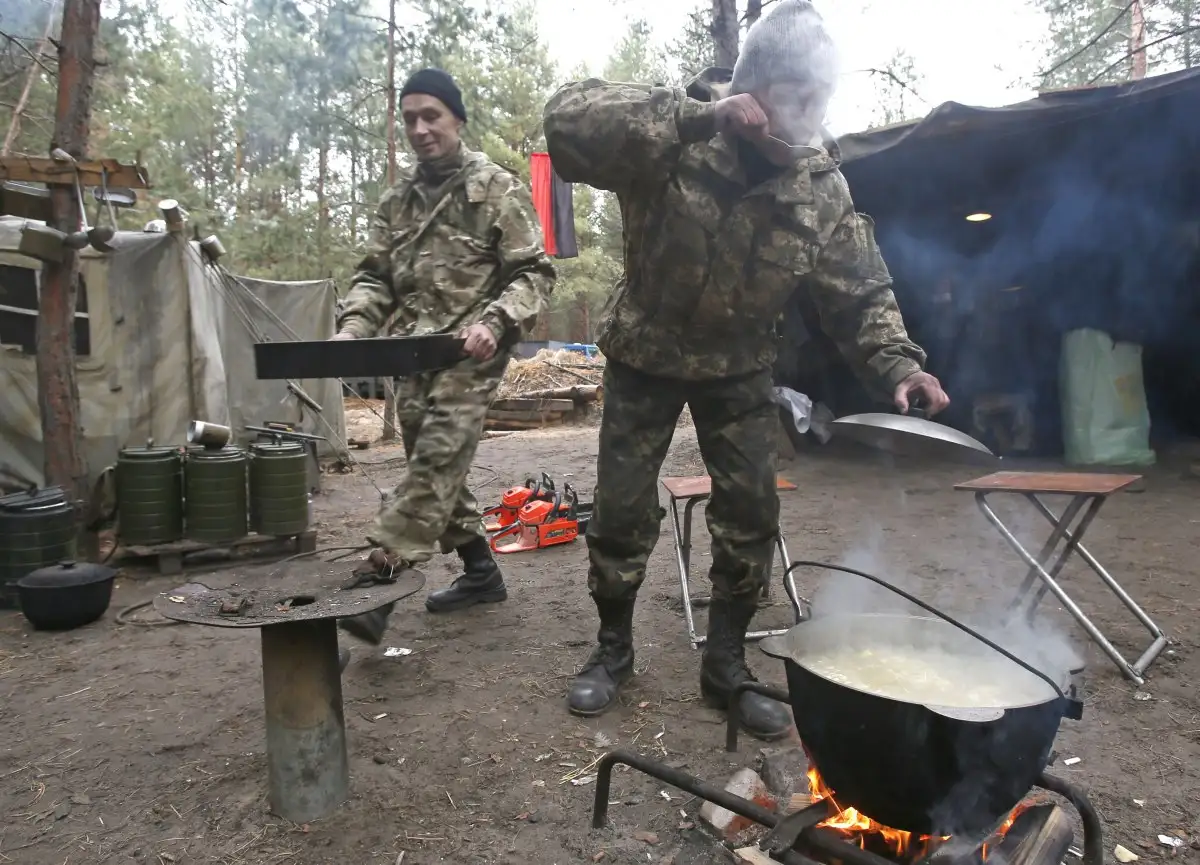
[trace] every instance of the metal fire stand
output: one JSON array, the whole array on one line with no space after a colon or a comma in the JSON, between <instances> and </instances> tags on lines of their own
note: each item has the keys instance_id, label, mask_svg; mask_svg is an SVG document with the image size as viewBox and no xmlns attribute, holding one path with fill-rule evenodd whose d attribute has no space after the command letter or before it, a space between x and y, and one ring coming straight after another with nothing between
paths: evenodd
<instances>
[{"instance_id":1,"label":"metal fire stand","mask_svg":"<svg viewBox=\"0 0 1200 865\"><path fill-rule=\"evenodd\" d=\"M292 564L293 574L305 567L308 572L274 581L269 587L212 589L197 582L159 595L154 602L155 611L171 620L215 627L260 629L267 747L269 801L272 812L295 823L305 823L327 816L348 798L349 768L339 662L336 619L363 614L394 603L421 590L426 577L416 570L397 571L394 582L346 587L345 573L326 566L326 574L313 574L314 562Z\"/></svg>"},{"instance_id":2,"label":"metal fire stand","mask_svg":"<svg viewBox=\"0 0 1200 865\"><path fill-rule=\"evenodd\" d=\"M819 824L836 815L839 809L830 798L820 800L798 812L782 816L750 800L711 785L698 778L638 754L616 750L605 755L598 764L592 823L594 830L607 826L612 770L617 765L624 765L698 798L712 803L770 830L758 845L772 860L788 865L814 865L818 862L837 862L843 865L897 865L893 861L848 842L833 831L820 828ZM1099 815L1084 793L1061 779L1043 773L1035 786L1066 798L1079 814L1084 830L1083 865L1104 865L1103 827Z\"/></svg>"}]
</instances>

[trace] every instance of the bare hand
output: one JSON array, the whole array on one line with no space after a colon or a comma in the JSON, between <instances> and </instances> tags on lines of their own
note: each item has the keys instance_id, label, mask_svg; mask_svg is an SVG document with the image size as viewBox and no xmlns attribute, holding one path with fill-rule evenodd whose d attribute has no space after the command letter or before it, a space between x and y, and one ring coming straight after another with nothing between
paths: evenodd
<instances>
[{"instance_id":1,"label":"bare hand","mask_svg":"<svg viewBox=\"0 0 1200 865\"><path fill-rule=\"evenodd\" d=\"M933 416L944 410L950 403L950 399L943 389L938 379L927 372L917 372L902 381L896 388L894 394L894 403L901 413L907 414L913 402L918 399L922 402L928 415Z\"/></svg>"},{"instance_id":2,"label":"bare hand","mask_svg":"<svg viewBox=\"0 0 1200 865\"><path fill-rule=\"evenodd\" d=\"M464 351L473 358L481 362L490 360L495 354L497 349L497 340L491 329L483 324L475 324L466 328L458 336L465 341Z\"/></svg>"},{"instance_id":3,"label":"bare hand","mask_svg":"<svg viewBox=\"0 0 1200 865\"><path fill-rule=\"evenodd\" d=\"M750 94L738 94L719 100L716 104L715 109L718 132L731 132L752 141L761 141L768 137L769 120L765 112L758 102Z\"/></svg>"},{"instance_id":4,"label":"bare hand","mask_svg":"<svg viewBox=\"0 0 1200 865\"><path fill-rule=\"evenodd\" d=\"M347 331L341 331L330 338L330 340L342 340L353 339L357 338L355 334Z\"/></svg>"}]
</instances>

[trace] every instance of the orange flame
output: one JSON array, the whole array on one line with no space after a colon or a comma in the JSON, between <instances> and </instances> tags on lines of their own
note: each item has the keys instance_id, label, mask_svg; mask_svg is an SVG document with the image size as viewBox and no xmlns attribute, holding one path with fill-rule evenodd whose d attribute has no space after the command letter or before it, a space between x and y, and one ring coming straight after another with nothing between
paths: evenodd
<instances>
[{"instance_id":1,"label":"orange flame","mask_svg":"<svg viewBox=\"0 0 1200 865\"><path fill-rule=\"evenodd\" d=\"M928 850L931 842L935 840L933 836L921 835L914 837L913 833L884 826L852 808L846 808L818 826L833 829L846 836L848 840L864 849L868 836L877 836L894 856L909 858L913 853L923 856ZM811 799L815 802L828 798L837 804L832 791L825 783L816 769L810 766L807 773Z\"/></svg>"},{"instance_id":2,"label":"orange flame","mask_svg":"<svg viewBox=\"0 0 1200 865\"><path fill-rule=\"evenodd\" d=\"M874 837L886 847L890 853L897 857L913 861L928 855L933 845L949 840L949 836L914 835L909 832L890 828L875 821L852 808L846 808L818 826L832 829L845 836L848 841L864 849L868 837ZM980 848L980 858L986 862L991 848L1004 837L1020 815L1029 807L1029 803L1021 802ZM837 805L833 792L823 780L815 767L810 767L807 772L811 800L814 802L829 798Z\"/></svg>"}]
</instances>

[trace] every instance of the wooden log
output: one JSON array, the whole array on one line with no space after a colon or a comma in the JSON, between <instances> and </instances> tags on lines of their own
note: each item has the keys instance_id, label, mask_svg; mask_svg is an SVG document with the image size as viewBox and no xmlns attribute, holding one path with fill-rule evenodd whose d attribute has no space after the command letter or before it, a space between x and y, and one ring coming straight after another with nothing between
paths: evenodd
<instances>
[{"instance_id":1,"label":"wooden log","mask_svg":"<svg viewBox=\"0 0 1200 865\"><path fill-rule=\"evenodd\" d=\"M529 422L539 422L549 420L561 420L565 412L553 411L542 412L536 411L507 411L490 409L485 417L490 420Z\"/></svg>"},{"instance_id":2,"label":"wooden log","mask_svg":"<svg viewBox=\"0 0 1200 865\"><path fill-rule=\"evenodd\" d=\"M918 865L961 865L965 862L978 862L980 851L986 852L987 863L1003 865L1058 865L1066 855L1073 839L1073 830L1068 816L1064 810L1053 803L1043 803L1030 806L1020 813L1002 836L998 831L980 846L978 838L956 837L938 843L921 859Z\"/></svg>"},{"instance_id":3,"label":"wooden log","mask_svg":"<svg viewBox=\"0 0 1200 865\"><path fill-rule=\"evenodd\" d=\"M1048 803L1032 807L1020 814L1006 835L995 847L999 861L1012 865L1056 865L1062 861L1072 843L1074 834L1070 819L1064 810L1055 804Z\"/></svg>"},{"instance_id":4,"label":"wooden log","mask_svg":"<svg viewBox=\"0 0 1200 865\"><path fill-rule=\"evenodd\" d=\"M490 420L485 421L485 431L507 431L511 432L541 429L543 428L561 426L562 424L561 417L544 421Z\"/></svg>"},{"instance_id":5,"label":"wooden log","mask_svg":"<svg viewBox=\"0 0 1200 865\"><path fill-rule=\"evenodd\" d=\"M576 403L596 402L603 398L603 385L595 385L582 385L535 390L520 394L518 398L525 399L555 399L570 400Z\"/></svg>"},{"instance_id":6,"label":"wooden log","mask_svg":"<svg viewBox=\"0 0 1200 865\"><path fill-rule=\"evenodd\" d=\"M519 397L493 400L489 411L528 412L569 412L575 409L575 402L568 399L548 399Z\"/></svg>"}]
</instances>

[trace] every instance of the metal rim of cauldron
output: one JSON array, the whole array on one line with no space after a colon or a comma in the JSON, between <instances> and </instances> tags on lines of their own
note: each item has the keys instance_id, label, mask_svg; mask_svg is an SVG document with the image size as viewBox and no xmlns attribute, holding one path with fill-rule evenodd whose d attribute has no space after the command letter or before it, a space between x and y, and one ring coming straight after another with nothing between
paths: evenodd
<instances>
[{"instance_id":1,"label":"metal rim of cauldron","mask_svg":"<svg viewBox=\"0 0 1200 865\"><path fill-rule=\"evenodd\" d=\"M785 663L789 698L799 735L815 767L842 807L850 807L888 827L924 835L966 834L990 829L1022 800L1044 768L1069 700L1061 695L1024 706L993 707L1004 712L992 720L970 720L954 717L924 705L909 703L836 683L805 667L779 646L789 637L764 639L761 649ZM882 614L863 614L840 617L859 620ZM792 627L790 635L814 620L809 620ZM920 621L922 617L894 616Z\"/></svg>"}]
</instances>

